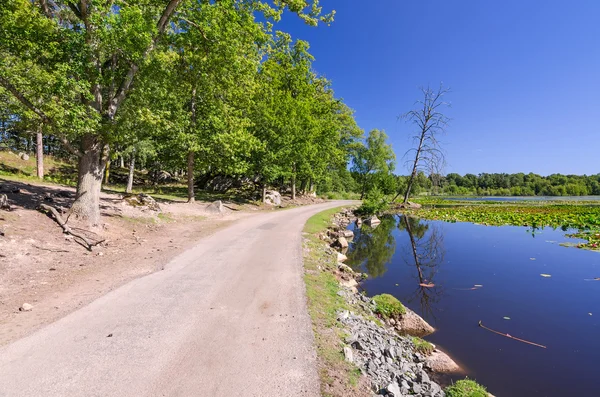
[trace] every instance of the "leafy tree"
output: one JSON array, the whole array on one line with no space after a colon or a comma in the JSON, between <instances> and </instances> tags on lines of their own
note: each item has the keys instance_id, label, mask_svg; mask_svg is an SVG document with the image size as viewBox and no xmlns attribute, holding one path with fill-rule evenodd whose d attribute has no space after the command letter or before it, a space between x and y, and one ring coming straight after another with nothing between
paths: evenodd
<instances>
[{"instance_id":1,"label":"leafy tree","mask_svg":"<svg viewBox=\"0 0 600 397\"><path fill-rule=\"evenodd\" d=\"M387 136L384 131L376 130L371 130L364 144L355 149L352 161L352 170L357 174L361 188L361 199L363 199L366 192L372 187L375 177L379 173L385 175L390 174L394 169L395 155L390 144L387 143Z\"/></svg>"},{"instance_id":2,"label":"leafy tree","mask_svg":"<svg viewBox=\"0 0 600 397\"><path fill-rule=\"evenodd\" d=\"M115 122L120 110L132 91L139 72L148 66L149 60L157 50L174 41L170 37L184 34L187 30L177 29L190 11L201 3L190 0L171 0L160 3L148 0L135 2L115 1L47 1L12 0L0 10L0 24L4 33L0 36L0 85L14 96L22 105L35 114L61 138L64 145L79 158L77 192L76 199L71 209L73 213L95 224L99 222L99 196L104 168L108 159L110 146L118 138ZM281 0L271 5L267 2L238 0L234 3L241 8L252 7L268 19L278 21L286 8L298 14L309 24L316 25L319 20L329 22L334 14L322 15L318 0L310 3L305 0ZM228 22L235 27L238 21L234 19Z\"/></svg>"}]
</instances>

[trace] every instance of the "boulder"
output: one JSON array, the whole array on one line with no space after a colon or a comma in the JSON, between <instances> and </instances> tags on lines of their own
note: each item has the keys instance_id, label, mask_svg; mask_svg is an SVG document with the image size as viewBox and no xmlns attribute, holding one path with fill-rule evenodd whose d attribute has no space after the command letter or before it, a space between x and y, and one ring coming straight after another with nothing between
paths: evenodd
<instances>
[{"instance_id":1,"label":"boulder","mask_svg":"<svg viewBox=\"0 0 600 397\"><path fill-rule=\"evenodd\" d=\"M347 265L342 263L338 263L338 270L344 273L353 274L355 273L352 268Z\"/></svg>"},{"instance_id":2,"label":"boulder","mask_svg":"<svg viewBox=\"0 0 600 397\"><path fill-rule=\"evenodd\" d=\"M353 239L354 235L353 231L349 230L343 230L339 232L339 237L343 237L347 239Z\"/></svg>"},{"instance_id":3,"label":"boulder","mask_svg":"<svg viewBox=\"0 0 600 397\"><path fill-rule=\"evenodd\" d=\"M20 156L21 160L28 161L30 157L29 156L29 155L25 153L21 153Z\"/></svg>"},{"instance_id":4,"label":"boulder","mask_svg":"<svg viewBox=\"0 0 600 397\"><path fill-rule=\"evenodd\" d=\"M215 213L215 214L224 212L224 208L222 202L219 200L216 201L206 206L205 211L209 212L210 213Z\"/></svg>"},{"instance_id":5,"label":"boulder","mask_svg":"<svg viewBox=\"0 0 600 397\"><path fill-rule=\"evenodd\" d=\"M353 363L354 362L352 349L348 346L345 346L343 349L345 360L351 363Z\"/></svg>"},{"instance_id":6,"label":"boulder","mask_svg":"<svg viewBox=\"0 0 600 397\"><path fill-rule=\"evenodd\" d=\"M433 353L426 357L424 363L427 368L434 372L441 373L447 373L456 372L460 371L460 367L445 353L441 351L436 349Z\"/></svg>"},{"instance_id":7,"label":"boulder","mask_svg":"<svg viewBox=\"0 0 600 397\"><path fill-rule=\"evenodd\" d=\"M149 209L148 210L160 212L161 210L159 204L150 196L146 194L142 193L138 195L130 195L125 197L124 202L134 207L146 207L141 210Z\"/></svg>"},{"instance_id":8,"label":"boulder","mask_svg":"<svg viewBox=\"0 0 600 397\"><path fill-rule=\"evenodd\" d=\"M6 194L1 194L0 197L0 209L10 211L11 208Z\"/></svg>"},{"instance_id":9,"label":"boulder","mask_svg":"<svg viewBox=\"0 0 600 397\"><path fill-rule=\"evenodd\" d=\"M401 334L405 334L413 336L418 336L420 337L428 335L434 332L435 330L431 325L427 323L424 319L410 309L406 308L406 313L402 315L399 319L397 319L396 327Z\"/></svg>"},{"instance_id":10,"label":"boulder","mask_svg":"<svg viewBox=\"0 0 600 397\"><path fill-rule=\"evenodd\" d=\"M404 396L401 392L399 385L395 382L393 382L388 385L385 389L387 396L400 397Z\"/></svg>"},{"instance_id":11,"label":"boulder","mask_svg":"<svg viewBox=\"0 0 600 397\"><path fill-rule=\"evenodd\" d=\"M273 205L277 206L281 205L281 201L282 201L280 192L275 191L267 191L265 197L265 203L269 205Z\"/></svg>"},{"instance_id":12,"label":"boulder","mask_svg":"<svg viewBox=\"0 0 600 397\"><path fill-rule=\"evenodd\" d=\"M338 247L344 249L344 248L348 248L348 242L345 237L340 237L336 240L335 245Z\"/></svg>"},{"instance_id":13,"label":"boulder","mask_svg":"<svg viewBox=\"0 0 600 397\"><path fill-rule=\"evenodd\" d=\"M343 254L338 252L337 255L337 261L339 262L343 262L347 260L347 256Z\"/></svg>"},{"instance_id":14,"label":"boulder","mask_svg":"<svg viewBox=\"0 0 600 397\"><path fill-rule=\"evenodd\" d=\"M371 217L366 219L364 222L369 226L374 227L380 224L381 223L380 219L376 216L375 215Z\"/></svg>"}]
</instances>

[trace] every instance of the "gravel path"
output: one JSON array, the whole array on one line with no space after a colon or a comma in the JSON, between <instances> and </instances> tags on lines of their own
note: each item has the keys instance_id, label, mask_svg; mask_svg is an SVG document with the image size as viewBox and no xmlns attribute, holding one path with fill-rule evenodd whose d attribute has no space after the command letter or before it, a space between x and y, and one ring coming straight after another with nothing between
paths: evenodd
<instances>
[{"instance_id":1,"label":"gravel path","mask_svg":"<svg viewBox=\"0 0 600 397\"><path fill-rule=\"evenodd\" d=\"M163 270L133 281L35 333L0 349L0 396L306 396L320 396L312 329L306 309L304 285L302 277L301 231L306 220L319 211L349 203L338 201L259 215L244 219L200 241L197 246L174 259Z\"/></svg>"}]
</instances>

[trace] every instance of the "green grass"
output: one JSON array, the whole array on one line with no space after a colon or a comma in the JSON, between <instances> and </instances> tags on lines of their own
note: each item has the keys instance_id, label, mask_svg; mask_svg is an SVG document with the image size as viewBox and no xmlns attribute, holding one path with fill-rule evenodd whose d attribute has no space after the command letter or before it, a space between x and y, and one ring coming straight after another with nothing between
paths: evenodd
<instances>
[{"instance_id":1,"label":"green grass","mask_svg":"<svg viewBox=\"0 0 600 397\"><path fill-rule=\"evenodd\" d=\"M376 305L375 312L379 314L385 318L394 318L402 315L406 313L406 309L402 303L398 299L393 296L389 294L381 294L373 297L373 301L374 301Z\"/></svg>"},{"instance_id":2,"label":"green grass","mask_svg":"<svg viewBox=\"0 0 600 397\"><path fill-rule=\"evenodd\" d=\"M446 397L487 397L488 394L485 388L474 381L467 379L463 379L465 380L460 380L445 389Z\"/></svg>"},{"instance_id":3,"label":"green grass","mask_svg":"<svg viewBox=\"0 0 600 397\"><path fill-rule=\"evenodd\" d=\"M340 211L343 207L337 207L335 208L329 209L316 214L309 218L304 228L304 232L312 234L318 233L327 229L327 228L331 223L331 219L334 214Z\"/></svg>"},{"instance_id":4,"label":"green grass","mask_svg":"<svg viewBox=\"0 0 600 397\"><path fill-rule=\"evenodd\" d=\"M433 352L434 348L432 344L418 337L412 337L412 341L415 346L415 350L420 353L425 355L429 355Z\"/></svg>"},{"instance_id":5,"label":"green grass","mask_svg":"<svg viewBox=\"0 0 600 397\"><path fill-rule=\"evenodd\" d=\"M338 281L334 275L337 265L335 256L328 254L324 249L324 243L314 235L324 230L330 225L332 215L341 209L335 208L317 214L309 219L304 230L311 234L304 239L304 259L306 292L308 300L308 310L312 321L316 347L320 363L320 372L322 395L340 397L346 394L338 395L330 394L334 390L351 390L356 387L361 374L359 369L354 365L346 361L343 354L343 345L342 341L345 333L337 321L337 311L350 309L345 299L337 294L340 289ZM337 387L331 387L335 383Z\"/></svg>"}]
</instances>

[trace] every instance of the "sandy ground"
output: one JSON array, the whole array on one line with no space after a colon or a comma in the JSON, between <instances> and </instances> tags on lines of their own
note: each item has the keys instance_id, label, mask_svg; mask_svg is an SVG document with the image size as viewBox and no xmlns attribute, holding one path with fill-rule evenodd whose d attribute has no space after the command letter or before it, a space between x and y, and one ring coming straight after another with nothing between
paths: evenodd
<instances>
[{"instance_id":1,"label":"sandy ground","mask_svg":"<svg viewBox=\"0 0 600 397\"><path fill-rule=\"evenodd\" d=\"M29 334L33 331L60 318L133 279L159 270L172 258L194 245L198 240L235 221L261 211L259 207L252 205L240 205L228 203L223 215L205 212L206 203L200 202L190 205L186 203L161 202L161 214L128 205L117 195L102 194L103 229L98 232L106 241L89 252L64 234L56 222L36 209L41 202L59 207L69 205L72 199L61 192L73 194L73 189L54 186L34 185L0 179L0 194L7 194L13 208L10 212L0 210L0 243L0 346ZM34 308L27 312L18 310L26 302ZM77 226L76 220L69 220L70 225Z\"/></svg>"},{"instance_id":2,"label":"sandy ground","mask_svg":"<svg viewBox=\"0 0 600 397\"><path fill-rule=\"evenodd\" d=\"M159 395L204 396L320 396L311 322L306 310L301 247L301 230L311 214L346 203L340 201L322 204L260 214L240 220L214 233L172 260L162 270L130 282L27 337L0 348L0 395L55 396L155 396Z\"/></svg>"}]
</instances>

